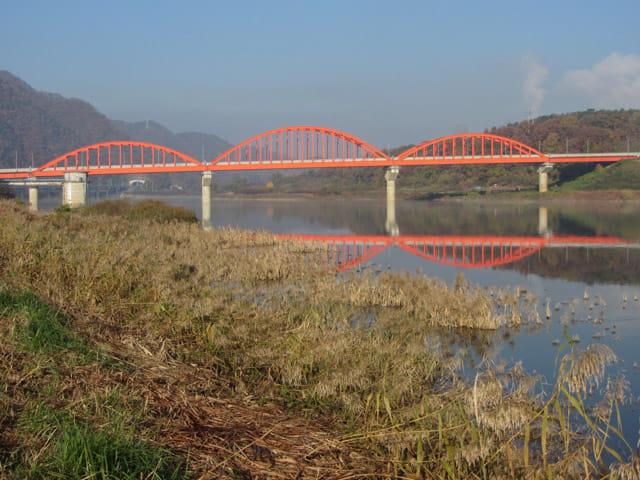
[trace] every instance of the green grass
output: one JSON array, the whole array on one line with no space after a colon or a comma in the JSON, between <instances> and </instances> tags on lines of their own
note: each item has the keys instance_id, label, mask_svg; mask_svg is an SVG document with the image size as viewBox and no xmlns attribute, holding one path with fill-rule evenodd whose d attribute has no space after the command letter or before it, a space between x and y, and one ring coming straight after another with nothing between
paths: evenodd
<instances>
[{"instance_id":1,"label":"green grass","mask_svg":"<svg viewBox=\"0 0 640 480\"><path fill-rule=\"evenodd\" d=\"M0 316L19 315L25 319L25 323L18 323L16 333L24 348L28 350L51 354L63 350L68 350L78 355L85 356L91 352L89 346L69 329L68 320L63 314L49 305L40 301L36 296L29 292L15 294L3 289L0 293Z\"/></svg>"},{"instance_id":2,"label":"green grass","mask_svg":"<svg viewBox=\"0 0 640 480\"><path fill-rule=\"evenodd\" d=\"M130 427L120 422L113 423L106 427L97 428L86 421L75 419L68 412L52 409L39 405L28 413L24 422L28 423L28 430L40 438L52 438L41 457L29 458L17 468L15 473L29 479L48 479L53 478L76 479L125 479L136 480L141 478L158 480L184 478L183 468L170 453L156 446L138 439L132 433Z\"/></svg>"},{"instance_id":3,"label":"green grass","mask_svg":"<svg viewBox=\"0 0 640 480\"><path fill-rule=\"evenodd\" d=\"M153 443L154 432L145 427L139 403L136 399L128 397L116 388L103 393L99 391L84 391L82 381L77 385L69 381L78 366L85 370L92 361L96 372L105 366L118 368L117 361L99 352L73 330L73 325L65 315L29 292L16 293L0 288L0 320L6 326L9 319L14 319L14 344L6 336L2 344L2 352L14 347L13 359L17 359L17 364L2 369L0 383L10 384L10 377L16 375L22 379L13 390L13 397L0 397L0 426L9 432L7 438L19 438L18 448L7 448L0 439L0 478L42 479L60 478L69 479L174 479L186 477L184 461Z\"/></svg>"},{"instance_id":4,"label":"green grass","mask_svg":"<svg viewBox=\"0 0 640 480\"><path fill-rule=\"evenodd\" d=\"M618 190L627 189L636 190L640 189L640 160L623 160L604 168L599 168L576 179L570 182L565 183L560 186L560 190L583 190L588 191L595 190L614 189Z\"/></svg>"}]
</instances>

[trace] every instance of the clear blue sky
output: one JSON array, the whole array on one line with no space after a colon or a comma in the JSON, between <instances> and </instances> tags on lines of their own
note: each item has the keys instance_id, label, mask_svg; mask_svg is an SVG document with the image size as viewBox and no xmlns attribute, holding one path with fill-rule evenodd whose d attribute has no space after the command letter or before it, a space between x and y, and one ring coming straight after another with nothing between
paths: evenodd
<instances>
[{"instance_id":1,"label":"clear blue sky","mask_svg":"<svg viewBox=\"0 0 640 480\"><path fill-rule=\"evenodd\" d=\"M357 136L381 148L406 144L464 131L477 131L538 115L596 108L640 108L640 0L527 1L359 1L256 1L121 1L24 0L3 2L0 35L0 68L14 73L36 89L87 100L111 118L132 121L154 119L175 131L213 132L234 144L269 129L305 124L335 128Z\"/></svg>"}]
</instances>

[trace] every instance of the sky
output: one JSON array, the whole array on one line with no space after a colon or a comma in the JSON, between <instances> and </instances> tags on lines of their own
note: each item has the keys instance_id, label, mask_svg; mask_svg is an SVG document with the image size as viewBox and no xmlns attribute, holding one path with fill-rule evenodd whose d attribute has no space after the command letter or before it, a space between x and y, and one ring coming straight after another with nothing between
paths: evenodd
<instances>
[{"instance_id":1,"label":"sky","mask_svg":"<svg viewBox=\"0 0 640 480\"><path fill-rule=\"evenodd\" d=\"M176 132L197 131L214 134L234 144L272 129L296 125L314 125L342 130L380 148L412 144L455 133L474 132L543 115L602 108L640 108L640 0L527 1L349 0L334 1L236 0L219 1L117 0L102 1L84 0L5 0L1 10L0 68L16 75L36 89L86 100L110 118L128 121L155 120Z\"/></svg>"}]
</instances>

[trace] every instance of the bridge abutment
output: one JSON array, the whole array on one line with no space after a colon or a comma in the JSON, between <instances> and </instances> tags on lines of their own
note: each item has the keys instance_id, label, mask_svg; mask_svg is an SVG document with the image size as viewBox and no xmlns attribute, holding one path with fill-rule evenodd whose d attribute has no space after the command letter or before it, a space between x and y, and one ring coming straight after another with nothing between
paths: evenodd
<instances>
[{"instance_id":1,"label":"bridge abutment","mask_svg":"<svg viewBox=\"0 0 640 480\"><path fill-rule=\"evenodd\" d=\"M548 191L548 174L553 168L553 163L545 163L538 168L539 180L539 192L544 193Z\"/></svg>"},{"instance_id":2,"label":"bridge abutment","mask_svg":"<svg viewBox=\"0 0 640 480\"><path fill-rule=\"evenodd\" d=\"M72 208L83 206L86 204L87 186L87 172L68 172L64 174L63 193L63 204L69 205Z\"/></svg>"},{"instance_id":3,"label":"bridge abutment","mask_svg":"<svg viewBox=\"0 0 640 480\"><path fill-rule=\"evenodd\" d=\"M212 226L211 219L211 199L212 177L213 171L203 171L202 174L202 224L204 228L209 228Z\"/></svg>"},{"instance_id":4,"label":"bridge abutment","mask_svg":"<svg viewBox=\"0 0 640 480\"><path fill-rule=\"evenodd\" d=\"M396 193L396 181L399 174L399 166L393 165L386 169L385 174L385 178L387 186L386 209L386 216L385 229L387 233L392 236L399 236L399 228L396 221L395 199Z\"/></svg>"}]
</instances>

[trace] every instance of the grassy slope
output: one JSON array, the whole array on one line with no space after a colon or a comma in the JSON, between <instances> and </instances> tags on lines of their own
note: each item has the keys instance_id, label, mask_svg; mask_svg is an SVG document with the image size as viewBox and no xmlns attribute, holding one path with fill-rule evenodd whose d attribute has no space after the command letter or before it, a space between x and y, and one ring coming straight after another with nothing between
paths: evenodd
<instances>
[{"instance_id":1,"label":"grassy slope","mask_svg":"<svg viewBox=\"0 0 640 480\"><path fill-rule=\"evenodd\" d=\"M560 187L560 191L567 191L582 190L586 191L616 189L621 190L625 189L636 190L640 190L640 160L624 160L616 163L604 168L599 168L578 178L573 181L564 183Z\"/></svg>"}]
</instances>

